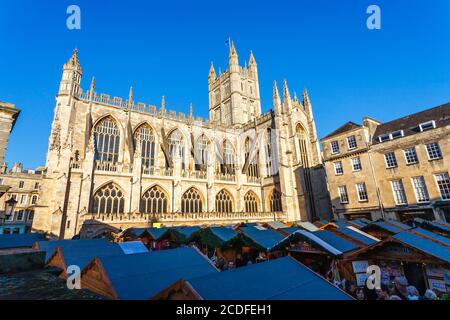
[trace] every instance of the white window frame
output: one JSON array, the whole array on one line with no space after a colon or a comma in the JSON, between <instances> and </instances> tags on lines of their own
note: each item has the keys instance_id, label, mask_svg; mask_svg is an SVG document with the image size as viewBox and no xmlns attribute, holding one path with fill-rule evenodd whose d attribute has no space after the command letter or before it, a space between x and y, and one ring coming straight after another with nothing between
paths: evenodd
<instances>
[{"instance_id":1,"label":"white window frame","mask_svg":"<svg viewBox=\"0 0 450 320\"><path fill-rule=\"evenodd\" d=\"M408 165L413 164L419 163L419 160L417 152L415 147L411 147L403 150L406 164ZM408 149L409 150L413 150L415 157L415 161L413 162L409 162L407 154Z\"/></svg>"},{"instance_id":2,"label":"white window frame","mask_svg":"<svg viewBox=\"0 0 450 320\"><path fill-rule=\"evenodd\" d=\"M423 176L417 176L411 178L411 183L413 187L417 202L418 203L428 203L430 202L430 198L426 182ZM420 185L415 181L419 181L423 184L421 185ZM423 197L427 199L425 199L421 198Z\"/></svg>"},{"instance_id":3,"label":"white window frame","mask_svg":"<svg viewBox=\"0 0 450 320\"><path fill-rule=\"evenodd\" d=\"M334 167L335 175L343 175L344 172L343 167L342 161L336 161L338 162L334 162ZM341 172L339 172L337 171L338 165L339 163Z\"/></svg>"},{"instance_id":4,"label":"white window frame","mask_svg":"<svg viewBox=\"0 0 450 320\"><path fill-rule=\"evenodd\" d=\"M353 157L355 158L351 158L352 171L355 172L361 171L362 169L362 165L360 157ZM354 160L357 160L357 165L358 163L359 168L355 169L355 164Z\"/></svg>"},{"instance_id":5,"label":"white window frame","mask_svg":"<svg viewBox=\"0 0 450 320\"><path fill-rule=\"evenodd\" d=\"M439 160L443 158L443 154L442 151L438 142L434 142L432 143L426 144L425 146L426 152L427 150L428 159L431 161L435 160ZM431 158L430 154L430 150L429 150L428 146L430 146L433 145L437 146L437 150L439 151L440 156L438 157ZM432 150L435 151L436 151L436 149Z\"/></svg>"},{"instance_id":6,"label":"white window frame","mask_svg":"<svg viewBox=\"0 0 450 320\"><path fill-rule=\"evenodd\" d=\"M385 154L384 155L386 167L388 169L394 168L398 167L398 163L396 157L395 152L389 152ZM390 165L388 160L388 156L392 155L393 157L393 158L389 160L391 160L395 162L395 164Z\"/></svg>"},{"instance_id":7,"label":"white window frame","mask_svg":"<svg viewBox=\"0 0 450 320\"><path fill-rule=\"evenodd\" d=\"M19 205L27 205L28 203L28 196L27 194L23 194L20 196L20 200ZM23 202L22 199L25 199Z\"/></svg>"},{"instance_id":8,"label":"white window frame","mask_svg":"<svg viewBox=\"0 0 450 320\"><path fill-rule=\"evenodd\" d=\"M392 180L391 182L391 186L393 193L395 204L401 206L406 205L409 203L408 202L403 182L400 178L396 180ZM396 189L395 184L395 183L398 183ZM402 197L397 197L400 196Z\"/></svg>"},{"instance_id":9,"label":"white window frame","mask_svg":"<svg viewBox=\"0 0 450 320\"><path fill-rule=\"evenodd\" d=\"M419 128L421 132L431 130L436 128L436 122L433 120L429 121L419 124ZM424 128L424 126L429 125L430 123L432 127L426 128Z\"/></svg>"},{"instance_id":10,"label":"white window frame","mask_svg":"<svg viewBox=\"0 0 450 320\"><path fill-rule=\"evenodd\" d=\"M368 195L367 188L364 182L360 183L358 183L355 185L358 197L358 201L361 202L368 202ZM366 197L365 199L361 199L361 197L359 186L362 186L363 188L362 192L363 191Z\"/></svg>"},{"instance_id":11,"label":"white window frame","mask_svg":"<svg viewBox=\"0 0 450 320\"><path fill-rule=\"evenodd\" d=\"M437 188L439 190L440 196L442 201L450 201L450 177L448 172L441 172L443 173L438 173L434 175ZM447 182L446 184L448 185L447 187L449 190L447 194L443 194L438 181L438 176L446 176Z\"/></svg>"},{"instance_id":12,"label":"white window frame","mask_svg":"<svg viewBox=\"0 0 450 320\"><path fill-rule=\"evenodd\" d=\"M34 218L34 211L32 210L28 211L27 212L27 221L32 221Z\"/></svg>"},{"instance_id":13,"label":"white window frame","mask_svg":"<svg viewBox=\"0 0 450 320\"><path fill-rule=\"evenodd\" d=\"M353 150L357 148L358 147L357 144L356 136L354 135L350 135L352 136L347 137L347 145L349 150ZM353 139L354 143L354 145L353 148L350 144L350 139Z\"/></svg>"},{"instance_id":14,"label":"white window frame","mask_svg":"<svg viewBox=\"0 0 450 320\"><path fill-rule=\"evenodd\" d=\"M348 204L349 202L348 192L346 186L345 185L343 186L339 186L338 188L338 192L341 205L342 204ZM346 200L343 200L343 195L345 196ZM341 192L343 189L344 193Z\"/></svg>"},{"instance_id":15,"label":"white window frame","mask_svg":"<svg viewBox=\"0 0 450 320\"><path fill-rule=\"evenodd\" d=\"M330 143L331 153L332 155L337 154L341 153L340 152L340 150L339 141L335 140L336 141L331 141ZM333 147L334 142L336 144L337 150L335 151Z\"/></svg>"},{"instance_id":16,"label":"white window frame","mask_svg":"<svg viewBox=\"0 0 450 320\"><path fill-rule=\"evenodd\" d=\"M397 139L403 137L404 137L404 131L402 130L398 130L396 131L395 131L391 133L390 132L390 136L392 140ZM394 133L395 134L398 133L401 135L397 137L394 137Z\"/></svg>"},{"instance_id":17,"label":"white window frame","mask_svg":"<svg viewBox=\"0 0 450 320\"><path fill-rule=\"evenodd\" d=\"M382 142L380 143L391 140L392 139L390 134L381 134L383 135L379 135L378 138L379 142Z\"/></svg>"}]
</instances>

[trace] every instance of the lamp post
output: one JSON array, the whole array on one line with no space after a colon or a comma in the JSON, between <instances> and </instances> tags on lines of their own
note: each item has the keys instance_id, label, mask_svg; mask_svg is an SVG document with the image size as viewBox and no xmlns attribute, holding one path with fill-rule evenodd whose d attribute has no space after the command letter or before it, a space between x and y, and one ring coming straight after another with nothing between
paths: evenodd
<instances>
[{"instance_id":1,"label":"lamp post","mask_svg":"<svg viewBox=\"0 0 450 320\"><path fill-rule=\"evenodd\" d=\"M5 209L3 213L0 213L0 225L3 224L4 224L5 220L11 216L14 212L15 204L16 206L17 202L14 198L11 198L5 202Z\"/></svg>"}]
</instances>

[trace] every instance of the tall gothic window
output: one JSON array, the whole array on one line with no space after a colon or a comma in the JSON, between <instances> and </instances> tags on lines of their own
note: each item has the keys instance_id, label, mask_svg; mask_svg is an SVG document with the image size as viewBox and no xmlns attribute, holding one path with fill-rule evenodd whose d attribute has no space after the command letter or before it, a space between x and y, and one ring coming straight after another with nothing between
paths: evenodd
<instances>
[{"instance_id":1,"label":"tall gothic window","mask_svg":"<svg viewBox=\"0 0 450 320\"><path fill-rule=\"evenodd\" d=\"M141 199L140 204L140 213L164 213L168 212L168 197L165 191L161 187L157 186L153 186L144 193Z\"/></svg>"},{"instance_id":2,"label":"tall gothic window","mask_svg":"<svg viewBox=\"0 0 450 320\"><path fill-rule=\"evenodd\" d=\"M273 147L274 147L272 143L272 131L269 127L266 132L266 136L265 153L266 161L265 165L266 171L266 176L270 177L271 176L273 175L273 169L272 165L273 157Z\"/></svg>"},{"instance_id":3,"label":"tall gothic window","mask_svg":"<svg viewBox=\"0 0 450 320\"><path fill-rule=\"evenodd\" d=\"M222 154L221 173L224 174L235 174L234 156L234 152L232 144L227 140L225 140L222 145Z\"/></svg>"},{"instance_id":4,"label":"tall gothic window","mask_svg":"<svg viewBox=\"0 0 450 320\"><path fill-rule=\"evenodd\" d=\"M216 206L216 212L223 213L229 213L233 212L233 202L232 197L229 192L223 189L216 196L215 202Z\"/></svg>"},{"instance_id":5,"label":"tall gothic window","mask_svg":"<svg viewBox=\"0 0 450 320\"><path fill-rule=\"evenodd\" d=\"M299 157L299 161L304 168L310 167L309 166L309 161L307 145L307 135L305 130L299 123L296 128L296 135L298 139L299 143L299 150L300 154Z\"/></svg>"},{"instance_id":6,"label":"tall gothic window","mask_svg":"<svg viewBox=\"0 0 450 320\"><path fill-rule=\"evenodd\" d=\"M119 155L120 139L120 131L114 120L110 117L106 117L97 124L94 129L95 155L95 160L110 162L114 163L118 162Z\"/></svg>"},{"instance_id":7,"label":"tall gothic window","mask_svg":"<svg viewBox=\"0 0 450 320\"><path fill-rule=\"evenodd\" d=\"M137 129L134 135L134 141L135 147L139 142L141 149L142 165L147 168L154 167L155 161L155 137L154 133L152 129L148 124L144 124Z\"/></svg>"},{"instance_id":8,"label":"tall gothic window","mask_svg":"<svg viewBox=\"0 0 450 320\"><path fill-rule=\"evenodd\" d=\"M201 137L197 139L195 147L195 170L200 171L206 171L208 159L208 146L209 142L206 136L202 135Z\"/></svg>"},{"instance_id":9,"label":"tall gothic window","mask_svg":"<svg viewBox=\"0 0 450 320\"><path fill-rule=\"evenodd\" d=\"M274 189L271 194L269 198L270 210L272 212L282 212L282 205L281 194L278 190Z\"/></svg>"},{"instance_id":10,"label":"tall gothic window","mask_svg":"<svg viewBox=\"0 0 450 320\"><path fill-rule=\"evenodd\" d=\"M247 171L246 175L252 177L256 178L259 178L259 167L258 162L259 156L259 152L257 152L255 156L250 161ZM245 160L247 163L247 160L250 156L250 141L249 137L247 137L244 144L244 148Z\"/></svg>"},{"instance_id":11,"label":"tall gothic window","mask_svg":"<svg viewBox=\"0 0 450 320\"><path fill-rule=\"evenodd\" d=\"M245 212L248 212L253 213L258 212L258 199L256 195L253 191L249 191L245 194L244 198L245 208Z\"/></svg>"},{"instance_id":12,"label":"tall gothic window","mask_svg":"<svg viewBox=\"0 0 450 320\"><path fill-rule=\"evenodd\" d=\"M181 161L183 170L185 167L185 148L184 141L182 133L178 130L174 130L170 135L168 139L169 148L169 152L172 158L179 157Z\"/></svg>"},{"instance_id":13,"label":"tall gothic window","mask_svg":"<svg viewBox=\"0 0 450 320\"><path fill-rule=\"evenodd\" d=\"M181 211L184 213L199 213L203 211L203 201L202 197L200 193L197 189L193 188L191 188L185 192L182 196L181 203Z\"/></svg>"},{"instance_id":14,"label":"tall gothic window","mask_svg":"<svg viewBox=\"0 0 450 320\"><path fill-rule=\"evenodd\" d=\"M113 183L109 183L101 188L94 194L93 213L98 214L104 213L107 214L120 213L124 213L124 204L125 200L123 192L117 185Z\"/></svg>"}]
</instances>

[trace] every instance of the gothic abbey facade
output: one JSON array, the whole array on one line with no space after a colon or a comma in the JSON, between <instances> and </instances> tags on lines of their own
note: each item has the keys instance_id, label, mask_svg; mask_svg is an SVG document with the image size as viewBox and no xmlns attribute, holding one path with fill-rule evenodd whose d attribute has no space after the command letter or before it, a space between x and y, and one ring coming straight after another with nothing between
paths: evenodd
<instances>
[{"instance_id":1,"label":"gothic abbey facade","mask_svg":"<svg viewBox=\"0 0 450 320\"><path fill-rule=\"evenodd\" d=\"M167 110L163 99L160 107L134 102L132 88L127 100L95 92L95 79L86 91L81 88L82 70L76 51L64 66L55 108L46 161L46 172L41 185L39 204L36 208L32 229L48 232L62 238L70 238L80 233L81 237L92 237L106 230L119 230L134 226L149 226L152 222L167 225L209 225L248 222L312 220L327 217L331 212L330 204L310 100L305 89L301 101L295 96L291 97L286 81L281 95L275 82L273 92L273 109L266 113L261 112L257 62L251 52L248 66L240 67L235 46L230 44L229 69L217 75L212 64L208 76L209 102L209 120L193 117L191 105L188 115Z\"/></svg>"}]
</instances>

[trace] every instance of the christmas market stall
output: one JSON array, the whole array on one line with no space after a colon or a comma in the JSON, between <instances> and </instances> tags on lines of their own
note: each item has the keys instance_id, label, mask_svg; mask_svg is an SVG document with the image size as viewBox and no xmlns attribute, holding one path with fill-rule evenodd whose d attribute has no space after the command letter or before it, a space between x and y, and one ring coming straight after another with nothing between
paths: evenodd
<instances>
[{"instance_id":1,"label":"christmas market stall","mask_svg":"<svg viewBox=\"0 0 450 320\"><path fill-rule=\"evenodd\" d=\"M273 300L353 300L349 295L327 281L319 275L310 270L291 257L284 257L268 261L218 273L212 273L205 276L179 280L150 299L154 300Z\"/></svg>"},{"instance_id":2,"label":"christmas market stall","mask_svg":"<svg viewBox=\"0 0 450 320\"><path fill-rule=\"evenodd\" d=\"M289 236L279 243L275 249L279 249L284 248L293 257L318 273L325 275L335 266L336 262L351 252L365 247L371 243L375 243L378 239L373 238L369 235L355 231L347 227L334 230L346 229L342 232L323 230L314 232L310 232L302 229L296 230Z\"/></svg>"},{"instance_id":3,"label":"christmas market stall","mask_svg":"<svg viewBox=\"0 0 450 320\"><path fill-rule=\"evenodd\" d=\"M50 249L46 253L53 251L53 252L49 257L47 261L47 265L56 267L62 271L60 275L61 278L67 278L67 268L70 266L77 266L82 270L94 257L105 256L124 255L124 252L118 244L106 241L92 240L63 240L61 241L48 241L47 244L50 242L58 242L54 251L49 248L54 246L54 244L46 248ZM41 244L40 247L44 247Z\"/></svg>"},{"instance_id":4,"label":"christmas market stall","mask_svg":"<svg viewBox=\"0 0 450 320\"><path fill-rule=\"evenodd\" d=\"M162 291L172 284L181 279L189 279L217 273L218 271L207 257L194 247L180 248L128 255L104 256L94 258L83 270L81 276L81 286L94 292L111 299L130 300L146 300Z\"/></svg>"},{"instance_id":5,"label":"christmas market stall","mask_svg":"<svg viewBox=\"0 0 450 320\"><path fill-rule=\"evenodd\" d=\"M203 228L195 232L190 236L189 241L190 243L194 243L201 251L213 260L219 269L223 269L227 265L235 265L240 264L240 236L232 226L224 227L215 226L217 227L209 227Z\"/></svg>"},{"instance_id":6,"label":"christmas market stall","mask_svg":"<svg viewBox=\"0 0 450 320\"><path fill-rule=\"evenodd\" d=\"M445 292L449 292L449 285L448 281L450 269L450 246L449 239L420 228L403 231L389 237L382 241L370 246L354 252L347 256L342 263L342 269L348 271L343 276L348 280L353 280L359 285L364 286L367 277L366 272L368 266L373 265L379 266L381 270L381 282L388 286L393 282L396 277L406 278L408 285L414 285L418 290L422 296L428 288Z\"/></svg>"},{"instance_id":7,"label":"christmas market stall","mask_svg":"<svg viewBox=\"0 0 450 320\"><path fill-rule=\"evenodd\" d=\"M56 251L57 247L68 248L73 248L96 247L98 248L102 246L109 246L111 243L107 241L107 240L103 238L93 239L89 240L85 239L69 240L60 240L40 241L36 241L33 245L33 249L46 252L45 260L47 263L50 258Z\"/></svg>"},{"instance_id":8,"label":"christmas market stall","mask_svg":"<svg viewBox=\"0 0 450 320\"><path fill-rule=\"evenodd\" d=\"M277 245L285 239L285 236L278 232L272 229L267 229L260 226L252 226L248 227L240 227L239 230L242 242L241 247L241 252L244 261L254 263L276 258L283 256L284 252L281 250L273 250Z\"/></svg>"},{"instance_id":9,"label":"christmas market stall","mask_svg":"<svg viewBox=\"0 0 450 320\"><path fill-rule=\"evenodd\" d=\"M0 252L11 252L31 249L35 242L44 240L43 235L38 233L23 233L21 234L0 234Z\"/></svg>"},{"instance_id":10,"label":"christmas market stall","mask_svg":"<svg viewBox=\"0 0 450 320\"><path fill-rule=\"evenodd\" d=\"M390 220L379 220L366 225L360 229L361 230L377 238L382 240L399 233L405 230L411 229L411 227L405 224L396 221Z\"/></svg>"}]
</instances>

